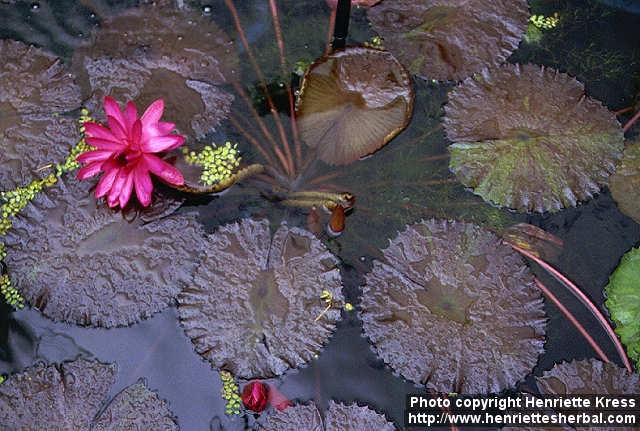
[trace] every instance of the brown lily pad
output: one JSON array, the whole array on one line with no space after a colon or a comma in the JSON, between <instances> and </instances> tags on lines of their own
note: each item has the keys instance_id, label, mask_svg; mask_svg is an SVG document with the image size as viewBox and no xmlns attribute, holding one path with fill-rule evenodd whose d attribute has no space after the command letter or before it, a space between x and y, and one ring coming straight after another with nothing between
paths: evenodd
<instances>
[{"instance_id":1,"label":"brown lily pad","mask_svg":"<svg viewBox=\"0 0 640 431\"><path fill-rule=\"evenodd\" d=\"M341 279L335 258L312 233L284 224L271 236L268 220L257 221L246 219L240 222L222 226L204 244L205 256L196 273L192 283L178 295L178 312L186 333L195 344L196 351L218 368L222 368L241 378L264 378L280 375L290 368L296 368L313 359L330 337L340 316L339 306L342 302ZM333 300L330 307L320 298L324 289L331 293Z\"/></svg>"},{"instance_id":2,"label":"brown lily pad","mask_svg":"<svg viewBox=\"0 0 640 431\"><path fill-rule=\"evenodd\" d=\"M595 359L558 363L549 371L545 372L542 377L536 377L537 386L542 395L591 395L595 394L602 395L637 395L640 391L640 375L632 373L611 363L604 363ZM628 431L637 430L637 427L627 426L629 427L576 427L576 431Z\"/></svg>"},{"instance_id":3,"label":"brown lily pad","mask_svg":"<svg viewBox=\"0 0 640 431\"><path fill-rule=\"evenodd\" d=\"M623 149L623 133L615 115L607 110L600 102L585 96L583 84L566 74L547 68L531 65L506 65L496 70L483 72L477 76L466 80L450 93L445 112L444 126L449 139L455 143L448 147L451 155L450 168L461 182L488 201L521 211L556 211L590 198L606 184Z\"/></svg>"},{"instance_id":4,"label":"brown lily pad","mask_svg":"<svg viewBox=\"0 0 640 431\"><path fill-rule=\"evenodd\" d=\"M96 420L92 428L93 431L145 431L149 430L168 431L178 431L179 429L175 419L166 402L159 397L157 393L151 391L143 382L139 382L126 388L116 396Z\"/></svg>"},{"instance_id":5,"label":"brown lily pad","mask_svg":"<svg viewBox=\"0 0 640 431\"><path fill-rule=\"evenodd\" d=\"M129 223L120 212L113 211L94 199L91 182L61 179L58 184L35 198L15 220L5 239L8 255L5 260L13 282L29 303L54 320L86 325L108 327L128 325L162 310L172 302L182 286L189 282L199 258L200 245L204 236L200 223L193 216L173 215L144 224L140 217Z\"/></svg>"},{"instance_id":6,"label":"brown lily pad","mask_svg":"<svg viewBox=\"0 0 640 431\"><path fill-rule=\"evenodd\" d=\"M109 95L122 102L134 99L139 108L145 107L158 98L164 99L168 120L175 122L180 133L199 138L215 128L228 114L234 97L221 88L235 72L238 62L232 42L214 23L198 14L163 6L149 4L127 10L121 14L106 20L93 38L93 43L89 48L77 51L74 56L75 67L79 69L85 95L91 97L88 103L89 110L100 111L103 97Z\"/></svg>"},{"instance_id":7,"label":"brown lily pad","mask_svg":"<svg viewBox=\"0 0 640 431\"><path fill-rule=\"evenodd\" d=\"M534 285L531 273L519 255L492 233L473 224L432 220L410 225L391 242L388 248L382 251L385 261L375 261L373 269L365 278L361 314L365 333L372 341L379 356L405 378L441 393L485 394L496 393L513 386L531 371L543 349L546 320L541 295Z\"/></svg>"},{"instance_id":8,"label":"brown lily pad","mask_svg":"<svg viewBox=\"0 0 640 431\"><path fill-rule=\"evenodd\" d=\"M62 162L80 138L80 134L75 119L60 115L80 107L80 89L74 82L74 77L64 67L58 58L40 49L16 41L0 40L0 57L3 61L0 67L0 148L0 190L10 190L27 184L37 177L43 176L38 174L38 169L50 164Z\"/></svg>"},{"instance_id":9,"label":"brown lily pad","mask_svg":"<svg viewBox=\"0 0 640 431\"><path fill-rule=\"evenodd\" d=\"M517 47L527 28L529 14L526 0L395 0L383 2L369 9L367 15L375 31L383 37L385 46L413 73L425 78L443 81L452 80L461 80L487 67L496 66L503 63Z\"/></svg>"},{"instance_id":10,"label":"brown lily pad","mask_svg":"<svg viewBox=\"0 0 640 431\"><path fill-rule=\"evenodd\" d=\"M281 411L275 411L267 417L266 422L258 427L260 431L297 431L302 429L310 431L393 431L397 428L382 415L366 406L359 406L355 403L347 405L330 400L324 421L320 413L314 403L296 405Z\"/></svg>"},{"instance_id":11,"label":"brown lily pad","mask_svg":"<svg viewBox=\"0 0 640 431\"><path fill-rule=\"evenodd\" d=\"M630 217L638 223L640 223L640 140L632 143L628 143L624 149L622 158L617 165L615 173L610 177L610 188L612 195L618 206L621 212Z\"/></svg>"},{"instance_id":12,"label":"brown lily pad","mask_svg":"<svg viewBox=\"0 0 640 431\"><path fill-rule=\"evenodd\" d=\"M50 365L39 364L21 373L12 376L0 386L0 421L5 431L41 430L57 429L55 430L100 431L116 430L139 431L150 430L175 431L179 429L166 403L140 382L126 388L112 399L106 409L96 416L105 402L110 389L115 381L116 367L112 364L104 364L94 361L79 359L72 362Z\"/></svg>"},{"instance_id":13,"label":"brown lily pad","mask_svg":"<svg viewBox=\"0 0 640 431\"><path fill-rule=\"evenodd\" d=\"M412 114L414 98L410 76L390 53L374 49L358 47L337 52L321 59L310 67L303 80L297 113L301 138L310 147L316 149L319 159L334 165L345 165L374 152L386 144L407 126Z\"/></svg>"},{"instance_id":14,"label":"brown lily pad","mask_svg":"<svg viewBox=\"0 0 640 431\"><path fill-rule=\"evenodd\" d=\"M115 380L116 367L112 365L80 359L73 362L47 366L39 364L21 373L10 376L7 381L0 385L0 421L5 431L34 430L48 430L54 423L60 430L89 430L92 419L101 406Z\"/></svg>"}]
</instances>

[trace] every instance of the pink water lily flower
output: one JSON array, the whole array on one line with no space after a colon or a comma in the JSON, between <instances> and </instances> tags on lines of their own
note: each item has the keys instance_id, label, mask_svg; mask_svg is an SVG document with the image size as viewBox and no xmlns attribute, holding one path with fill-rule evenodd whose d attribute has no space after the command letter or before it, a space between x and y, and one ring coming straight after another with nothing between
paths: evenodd
<instances>
[{"instance_id":1,"label":"pink water lily flower","mask_svg":"<svg viewBox=\"0 0 640 431\"><path fill-rule=\"evenodd\" d=\"M175 124L160 121L164 108L164 103L162 99L155 100L139 119L136 107L133 102L128 102L123 112L112 97L104 97L104 108L107 118L108 127L94 122L84 122L87 143L97 149L78 155L77 161L84 164L76 176L81 180L93 177L100 172L104 173L97 185L95 193L96 198L106 197L109 206L125 208L134 188L139 202L146 207L151 203L153 184L150 173L172 185L184 185L184 178L180 171L156 155L175 149L184 143L184 136L170 133L175 129Z\"/></svg>"}]
</instances>

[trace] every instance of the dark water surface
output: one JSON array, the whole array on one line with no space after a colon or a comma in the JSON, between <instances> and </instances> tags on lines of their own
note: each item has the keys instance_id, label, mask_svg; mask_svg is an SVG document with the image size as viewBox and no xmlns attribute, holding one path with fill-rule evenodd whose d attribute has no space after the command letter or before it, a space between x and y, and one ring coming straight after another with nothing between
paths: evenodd
<instances>
[{"instance_id":1,"label":"dark water surface","mask_svg":"<svg viewBox=\"0 0 640 431\"><path fill-rule=\"evenodd\" d=\"M447 160L418 165L415 160L443 153L448 144L439 125L448 86L415 79L417 97L413 122L399 137L369 159L357 163L335 181L359 197L355 210L348 218L345 235L325 242L343 261L341 268L346 297L357 305L362 278L378 248L384 247L404 225L431 216L471 220L496 229L521 220L539 226L564 240L565 248L557 267L579 285L599 306L603 303L602 289L622 255L640 241L640 226L620 213L607 190L586 204L551 215L518 215L491 207L456 184L430 187L426 181L448 177ZM85 328L51 322L32 309L13 312L4 304L0 310L0 373L14 373L38 361L55 362L87 356L118 364L118 375L111 396L142 377L168 401L183 431L245 429L245 419L225 417L219 375L197 355L178 323L175 306L132 327L107 330ZM539 0L530 2L531 13L550 15L557 11L563 18L563 25L536 44L522 43L511 60L553 66L584 81L588 94L603 101L611 111L634 104L640 89L640 15L596 2ZM274 382L289 399L312 400L324 407L329 399L368 404L401 426L405 393L425 391L395 375L373 354L356 313L343 312L343 318L326 348L306 367L289 373ZM44 47L68 60L74 48L84 44L92 29L99 25L100 17L134 5L135 1L68 0L8 3L0 0L0 37L21 40ZM329 12L323 0L281 0L279 4L289 63L314 61L324 51ZM274 205L247 187L238 186L221 196L188 201L184 211L196 208L208 232L220 224L249 216L268 216L274 225L283 219L293 224L305 225L305 212ZM282 77L279 70L278 54L266 0L236 0L236 4L248 37L276 97ZM558 361L595 357L594 352L552 304L545 305L549 318L545 351L532 375L538 375ZM535 267L536 274L567 304L612 359L618 356L593 318L574 298ZM234 37L235 33L230 16L221 0L194 5ZM362 10L353 10L350 44L362 43L373 36ZM241 73L246 77L245 86L260 107L260 96L254 74L246 61L241 62ZM239 140L231 130L222 129L213 138ZM530 375L521 388L530 390L534 384Z\"/></svg>"}]
</instances>

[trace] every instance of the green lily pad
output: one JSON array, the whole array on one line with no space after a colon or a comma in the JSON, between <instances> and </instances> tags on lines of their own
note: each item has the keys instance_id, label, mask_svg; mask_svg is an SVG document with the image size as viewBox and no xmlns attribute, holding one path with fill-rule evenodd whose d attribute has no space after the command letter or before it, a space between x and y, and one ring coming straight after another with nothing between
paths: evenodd
<instances>
[{"instance_id":1,"label":"green lily pad","mask_svg":"<svg viewBox=\"0 0 640 431\"><path fill-rule=\"evenodd\" d=\"M635 248L624 255L619 265L610 277L609 282L605 289L607 298L605 305L609 311L612 319L616 326L616 332L625 346L630 359L636 362L636 366L640 368L640 282L640 248Z\"/></svg>"},{"instance_id":2,"label":"green lily pad","mask_svg":"<svg viewBox=\"0 0 640 431\"><path fill-rule=\"evenodd\" d=\"M640 224L640 139L634 143L627 145L623 152L622 158L617 165L615 174L610 178L610 191L621 212L630 217Z\"/></svg>"},{"instance_id":3,"label":"green lily pad","mask_svg":"<svg viewBox=\"0 0 640 431\"><path fill-rule=\"evenodd\" d=\"M449 147L451 156L450 167L461 182L487 201L521 211L557 211L590 198L607 183L623 150L623 133L616 117L599 102L586 96L583 84L568 75L552 69L531 65L506 65L496 70L484 72L466 80L450 93L444 123L448 138L455 143Z\"/></svg>"}]
</instances>

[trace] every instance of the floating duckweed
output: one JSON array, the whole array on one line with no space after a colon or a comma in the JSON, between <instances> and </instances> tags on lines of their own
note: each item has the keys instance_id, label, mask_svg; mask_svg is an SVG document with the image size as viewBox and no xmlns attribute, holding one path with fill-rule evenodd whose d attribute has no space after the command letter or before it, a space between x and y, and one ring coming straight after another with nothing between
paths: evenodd
<instances>
[{"instance_id":1,"label":"floating duckweed","mask_svg":"<svg viewBox=\"0 0 640 431\"><path fill-rule=\"evenodd\" d=\"M227 401L225 412L228 415L240 415L240 409L241 399L239 393L239 387L235 381L231 373L227 371L220 371L220 377L223 383L222 394L222 398Z\"/></svg>"},{"instance_id":2,"label":"floating duckweed","mask_svg":"<svg viewBox=\"0 0 640 431\"><path fill-rule=\"evenodd\" d=\"M383 40L383 38L379 36L374 36L368 41L364 42L364 46L371 48L382 49L384 49Z\"/></svg>"},{"instance_id":3,"label":"floating duckweed","mask_svg":"<svg viewBox=\"0 0 640 431\"><path fill-rule=\"evenodd\" d=\"M190 151L184 146L182 150L186 161L190 164L202 167L201 182L206 185L212 185L228 179L233 176L234 171L240 164L241 158L237 149L237 145L227 141L224 146L205 146L201 152Z\"/></svg>"},{"instance_id":4,"label":"floating duckweed","mask_svg":"<svg viewBox=\"0 0 640 431\"><path fill-rule=\"evenodd\" d=\"M354 306L351 303L347 302L344 306L345 311L350 312L354 310Z\"/></svg>"},{"instance_id":5,"label":"floating duckweed","mask_svg":"<svg viewBox=\"0 0 640 431\"><path fill-rule=\"evenodd\" d=\"M84 123L95 121L90 115L88 109L82 109L81 114L78 120L82 137L78 143L74 147L66 159L62 164L56 165L56 176L59 177L65 173L78 169L80 166L76 160L77 156L84 152L95 149L86 143L84 134L85 130Z\"/></svg>"},{"instance_id":6,"label":"floating duckweed","mask_svg":"<svg viewBox=\"0 0 640 431\"><path fill-rule=\"evenodd\" d=\"M0 384L4 383L6 381L6 377L4 375L0 375Z\"/></svg>"},{"instance_id":7,"label":"floating duckweed","mask_svg":"<svg viewBox=\"0 0 640 431\"><path fill-rule=\"evenodd\" d=\"M22 309L25 303L24 299L20 293L13 287L12 288L10 277L6 274L2 274L4 275L0 275L0 292L4 298L6 303L11 306L17 309Z\"/></svg>"},{"instance_id":8,"label":"floating duckweed","mask_svg":"<svg viewBox=\"0 0 640 431\"><path fill-rule=\"evenodd\" d=\"M557 12L552 16L546 17L543 15L533 15L529 18L529 22L539 29L543 30L547 30L555 28L559 22L559 16Z\"/></svg>"}]
</instances>

